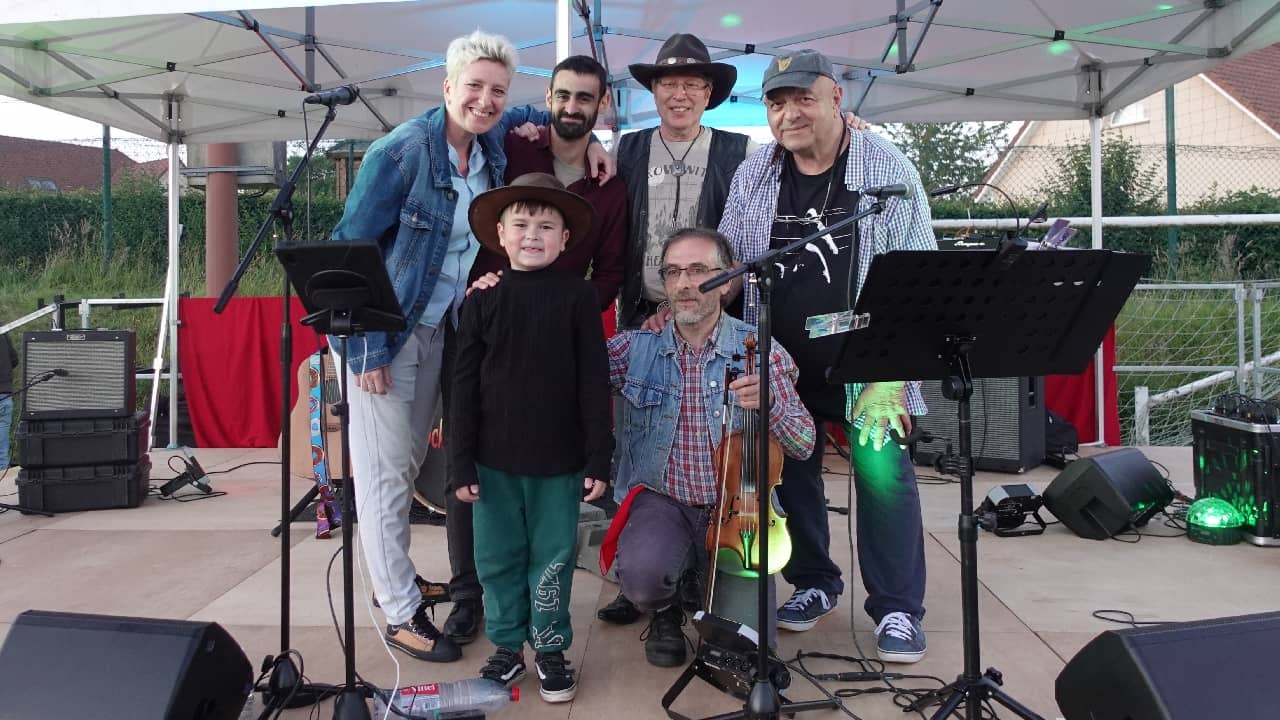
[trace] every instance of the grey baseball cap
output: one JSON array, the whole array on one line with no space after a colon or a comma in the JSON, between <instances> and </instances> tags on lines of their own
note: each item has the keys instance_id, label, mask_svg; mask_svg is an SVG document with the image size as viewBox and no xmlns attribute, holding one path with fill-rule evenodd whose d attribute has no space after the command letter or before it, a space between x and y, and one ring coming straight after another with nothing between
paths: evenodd
<instances>
[{"instance_id":1,"label":"grey baseball cap","mask_svg":"<svg viewBox=\"0 0 1280 720\"><path fill-rule=\"evenodd\" d=\"M797 87L808 88L820 77L827 77L837 81L831 61L819 51L804 49L782 56L774 56L764 74L762 86L762 93L766 94L778 88Z\"/></svg>"}]
</instances>

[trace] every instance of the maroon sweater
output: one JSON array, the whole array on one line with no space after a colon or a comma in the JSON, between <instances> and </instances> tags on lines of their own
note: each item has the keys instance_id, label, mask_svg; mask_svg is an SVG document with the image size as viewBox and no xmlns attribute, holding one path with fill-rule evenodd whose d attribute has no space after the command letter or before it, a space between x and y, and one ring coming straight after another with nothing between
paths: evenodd
<instances>
[{"instance_id":1,"label":"maroon sweater","mask_svg":"<svg viewBox=\"0 0 1280 720\"><path fill-rule=\"evenodd\" d=\"M565 251L550 267L585 277L590 269L590 282L596 294L602 312L613 303L622 283L627 216L626 185L617 177L602 187L588 175L566 188L588 200L595 212L595 220L587 238L573 238ZM508 183L521 175L532 172L541 172L554 175L554 159L550 139L551 127L543 126L537 141L531 142L510 133L505 139L505 149L508 163L505 178ZM471 281L488 272L496 272L510 267L508 258L482 246L475 260L470 277Z\"/></svg>"}]
</instances>

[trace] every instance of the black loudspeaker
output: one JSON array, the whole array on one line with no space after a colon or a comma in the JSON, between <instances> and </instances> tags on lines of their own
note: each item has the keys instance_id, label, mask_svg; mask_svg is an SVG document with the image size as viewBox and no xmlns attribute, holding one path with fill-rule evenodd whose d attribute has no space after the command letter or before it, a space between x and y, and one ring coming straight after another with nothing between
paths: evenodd
<instances>
[{"instance_id":1,"label":"black loudspeaker","mask_svg":"<svg viewBox=\"0 0 1280 720\"><path fill-rule=\"evenodd\" d=\"M0 650L0 720L32 720L36 718L92 718L99 720L237 720L253 684L252 668L240 646L216 623L92 615L31 610L17 616Z\"/></svg>"},{"instance_id":2,"label":"black loudspeaker","mask_svg":"<svg viewBox=\"0 0 1280 720\"><path fill-rule=\"evenodd\" d=\"M1174 491L1168 482L1138 449L1125 448L1073 461L1053 480L1043 493L1044 504L1063 524L1081 537L1105 540L1131 527L1144 525L1153 515L1167 507L1174 497Z\"/></svg>"},{"instance_id":3,"label":"black loudspeaker","mask_svg":"<svg viewBox=\"0 0 1280 720\"><path fill-rule=\"evenodd\" d=\"M23 334L23 386L46 374L60 370L66 372L31 386L23 400L22 418L29 420L106 417L131 417L136 413L135 380L136 337L133 331L78 330L29 332Z\"/></svg>"},{"instance_id":4,"label":"black loudspeaker","mask_svg":"<svg viewBox=\"0 0 1280 720\"><path fill-rule=\"evenodd\" d=\"M1055 681L1055 696L1064 720L1212 720L1274 718L1278 712L1273 689L1275 648L1280 647L1280 613L1261 614L1104 632L1092 640L1068 662Z\"/></svg>"},{"instance_id":5,"label":"black loudspeaker","mask_svg":"<svg viewBox=\"0 0 1280 720\"><path fill-rule=\"evenodd\" d=\"M970 399L972 451L975 469L1006 472L1022 472L1038 466L1045 457L1045 430L1044 377L974 379L973 395ZM922 390L929 412L919 423L938 439L928 443L916 443L915 460L919 465L930 465L944 452L948 440L958 452L958 428L957 403L942 396L941 381L931 380L923 383Z\"/></svg>"}]
</instances>

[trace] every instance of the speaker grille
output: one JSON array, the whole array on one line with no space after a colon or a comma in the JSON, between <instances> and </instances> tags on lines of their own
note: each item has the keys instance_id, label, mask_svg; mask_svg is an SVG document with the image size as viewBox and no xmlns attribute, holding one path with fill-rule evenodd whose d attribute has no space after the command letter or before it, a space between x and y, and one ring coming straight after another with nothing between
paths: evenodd
<instances>
[{"instance_id":1,"label":"speaker grille","mask_svg":"<svg viewBox=\"0 0 1280 720\"><path fill-rule=\"evenodd\" d=\"M1042 377L975 379L973 394L970 401L972 452L976 469L993 471L1022 472L1039 465L1044 458L1045 431L1044 386ZM924 381L922 391L930 412L921 421L922 426L940 438L930 443L917 443L916 460L922 464L930 464L938 456L944 453L947 439L952 442L954 451L959 449L957 403L943 397L940 380Z\"/></svg>"},{"instance_id":2,"label":"speaker grille","mask_svg":"<svg viewBox=\"0 0 1280 720\"><path fill-rule=\"evenodd\" d=\"M133 416L136 407L134 369L135 337L132 331L58 331L25 333L24 340L23 385L28 384L49 372L58 369L67 371L67 376L56 376L29 389L23 402L23 418L29 419Z\"/></svg>"}]
</instances>

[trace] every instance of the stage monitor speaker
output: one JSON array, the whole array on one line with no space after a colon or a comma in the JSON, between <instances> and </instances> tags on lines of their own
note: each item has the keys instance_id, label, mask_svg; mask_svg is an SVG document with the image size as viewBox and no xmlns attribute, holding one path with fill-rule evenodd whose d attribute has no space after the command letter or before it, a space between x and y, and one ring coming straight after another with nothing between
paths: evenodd
<instances>
[{"instance_id":1,"label":"stage monitor speaker","mask_svg":"<svg viewBox=\"0 0 1280 720\"><path fill-rule=\"evenodd\" d=\"M970 401L972 450L976 470L1022 472L1038 466L1045 458L1045 434L1044 377L974 379L973 394ZM948 440L958 452L959 431L956 402L942 396L940 381L930 380L923 383L922 391L929 413L920 420L920 425L937 438L931 443L916 443L915 460L919 465L930 465L945 452Z\"/></svg>"},{"instance_id":2,"label":"stage monitor speaker","mask_svg":"<svg viewBox=\"0 0 1280 720\"><path fill-rule=\"evenodd\" d=\"M66 372L31 387L22 402L22 419L34 420L105 417L131 417L136 413L135 380L136 337L133 331L76 330L29 332L23 334L23 353L22 380L24 386L49 372L61 370Z\"/></svg>"},{"instance_id":3,"label":"stage monitor speaker","mask_svg":"<svg viewBox=\"0 0 1280 720\"><path fill-rule=\"evenodd\" d=\"M1144 525L1151 517L1169 505L1175 494L1169 483L1141 452L1134 448L1124 448L1073 461L1053 480L1043 493L1044 504L1064 525L1081 537L1105 540L1132 527Z\"/></svg>"},{"instance_id":4,"label":"stage monitor speaker","mask_svg":"<svg viewBox=\"0 0 1280 720\"><path fill-rule=\"evenodd\" d=\"M1273 689L1275 648L1280 647L1280 613L1271 613L1108 631L1094 638L1067 663L1055 681L1055 697L1064 720L1216 720L1276 717L1278 712Z\"/></svg>"},{"instance_id":5,"label":"stage monitor speaker","mask_svg":"<svg viewBox=\"0 0 1280 720\"><path fill-rule=\"evenodd\" d=\"M17 616L0 650L0 720L31 720L35 718L93 718L97 720L237 720L253 685L252 668L240 646L216 623L81 614L30 610Z\"/></svg>"}]
</instances>

